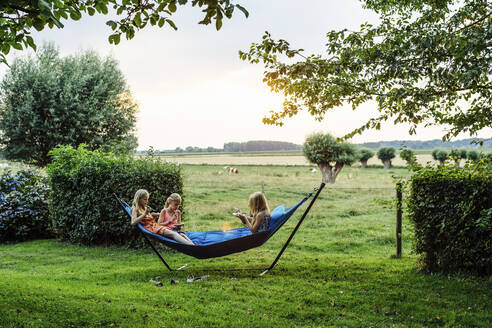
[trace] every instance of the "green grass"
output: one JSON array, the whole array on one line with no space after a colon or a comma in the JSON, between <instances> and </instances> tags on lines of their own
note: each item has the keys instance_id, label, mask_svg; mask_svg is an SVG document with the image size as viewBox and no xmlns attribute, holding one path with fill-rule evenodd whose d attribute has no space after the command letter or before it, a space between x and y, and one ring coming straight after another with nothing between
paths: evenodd
<instances>
[{"instance_id":1,"label":"green grass","mask_svg":"<svg viewBox=\"0 0 492 328\"><path fill-rule=\"evenodd\" d=\"M392 175L409 176L406 169L393 170L344 168L335 185L325 189L274 270L260 277L257 271L203 271L215 268L231 269L270 265L307 205L302 206L293 218L264 246L228 257L206 260L198 260L170 251L164 253L167 260L175 267L188 263L186 271L170 272L147 250L138 251L118 248L90 248L66 244L55 240L43 240L0 246L0 327L331 327L492 327L492 279L458 275L428 275L418 271L417 258L411 251L412 229L405 217L403 227L403 258L395 259L394 231L395 211L392 205L395 194ZM229 214L235 205L245 211L249 194L261 189L262 180L272 209L282 203L292 205L319 184L320 173L310 173L307 167L241 166L239 175L224 174L221 166L185 166L184 220L188 230L214 230L224 226L239 227L239 220ZM185 280L190 273L196 276L211 275L202 281L189 283ZM157 287L148 281L158 276L163 286Z\"/></svg>"}]
</instances>

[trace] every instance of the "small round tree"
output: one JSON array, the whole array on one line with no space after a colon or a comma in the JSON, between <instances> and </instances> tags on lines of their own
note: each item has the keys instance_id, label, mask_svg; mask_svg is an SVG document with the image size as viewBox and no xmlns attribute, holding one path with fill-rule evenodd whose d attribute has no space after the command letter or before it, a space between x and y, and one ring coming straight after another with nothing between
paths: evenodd
<instances>
[{"instance_id":1,"label":"small round tree","mask_svg":"<svg viewBox=\"0 0 492 328\"><path fill-rule=\"evenodd\" d=\"M452 149L449 154L449 157L453 159L455 162L456 166L459 166L461 159L466 159L467 157L467 153L466 149Z\"/></svg>"},{"instance_id":2,"label":"small round tree","mask_svg":"<svg viewBox=\"0 0 492 328\"><path fill-rule=\"evenodd\" d=\"M361 163L361 168L366 168L368 160L373 157L375 153L369 149L364 148L359 150L359 159Z\"/></svg>"},{"instance_id":3,"label":"small round tree","mask_svg":"<svg viewBox=\"0 0 492 328\"><path fill-rule=\"evenodd\" d=\"M467 158L472 161L475 162L479 160L480 156L480 155L477 151L473 150L471 150L467 152Z\"/></svg>"},{"instance_id":4,"label":"small round tree","mask_svg":"<svg viewBox=\"0 0 492 328\"><path fill-rule=\"evenodd\" d=\"M440 165L443 165L446 160L448 157L448 152L444 150L436 149L432 152L433 159L437 161L439 161Z\"/></svg>"},{"instance_id":5,"label":"small round tree","mask_svg":"<svg viewBox=\"0 0 492 328\"><path fill-rule=\"evenodd\" d=\"M333 184L344 165L350 165L359 159L357 151L355 146L351 144L337 142L336 138L335 138L329 134L316 133L307 138L303 146L303 152L309 162L318 165L323 174L323 182Z\"/></svg>"},{"instance_id":6,"label":"small round tree","mask_svg":"<svg viewBox=\"0 0 492 328\"><path fill-rule=\"evenodd\" d=\"M416 162L416 157L414 152L410 149L409 150L406 146L400 149L400 158L406 161L407 165L410 167L414 166L414 165Z\"/></svg>"},{"instance_id":7,"label":"small round tree","mask_svg":"<svg viewBox=\"0 0 492 328\"><path fill-rule=\"evenodd\" d=\"M377 157L383 162L384 168L388 169L391 165L391 160L396 156L395 153L395 148L391 147L383 147L379 149L377 153Z\"/></svg>"},{"instance_id":8,"label":"small round tree","mask_svg":"<svg viewBox=\"0 0 492 328\"><path fill-rule=\"evenodd\" d=\"M437 161L438 160L437 157L437 153L441 150L439 149L435 149L432 151L432 155L433 159Z\"/></svg>"}]
</instances>

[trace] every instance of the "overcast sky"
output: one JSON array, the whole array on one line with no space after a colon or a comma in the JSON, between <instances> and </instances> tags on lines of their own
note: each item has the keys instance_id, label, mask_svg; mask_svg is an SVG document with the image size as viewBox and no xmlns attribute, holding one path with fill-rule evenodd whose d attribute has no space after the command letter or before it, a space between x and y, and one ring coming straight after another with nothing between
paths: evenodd
<instances>
[{"instance_id":1,"label":"overcast sky","mask_svg":"<svg viewBox=\"0 0 492 328\"><path fill-rule=\"evenodd\" d=\"M79 22L68 21L62 30L49 30L32 34L39 46L43 40L55 42L63 56L91 48L104 56L111 55L118 60L134 98L139 105L137 129L139 148L171 149L190 146L222 148L224 142L256 140L272 140L287 141L301 144L307 135L315 131L330 132L337 136L341 136L360 126L378 113L375 105L366 104L354 112L349 108L339 108L329 112L322 123L304 113L286 120L283 127L266 126L260 120L271 110L280 110L283 99L280 95L272 93L262 81L263 67L240 61L237 50L247 50L252 42L258 42L265 31L269 31L274 39L282 38L288 40L293 47L306 49L306 54L323 52L326 31L345 28L356 30L362 22L377 23L377 18L372 12L363 10L359 2L354 0L316 0L304 1L282 0L237 0L251 13L248 19L238 10L231 20L224 20L221 31L216 31L214 25L205 26L196 24L202 17L200 10L190 7L179 8L173 19L178 27L178 32L168 28L147 28L138 32L132 40L123 40L117 47L108 43L107 38L110 34L110 29L105 23L109 18L105 16L85 17ZM378 131L370 131L353 138L353 143L398 139L425 140L439 138L443 135L442 128L420 128L416 136L409 136L407 126L387 123ZM491 137L492 129L479 133L479 137ZM26 53L17 51L8 58ZM4 75L5 67L0 67L0 74Z\"/></svg>"}]
</instances>

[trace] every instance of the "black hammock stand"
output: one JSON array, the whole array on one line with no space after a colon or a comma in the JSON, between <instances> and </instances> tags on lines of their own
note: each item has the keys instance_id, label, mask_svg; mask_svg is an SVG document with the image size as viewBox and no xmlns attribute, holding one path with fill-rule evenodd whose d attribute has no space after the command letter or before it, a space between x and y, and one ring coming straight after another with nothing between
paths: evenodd
<instances>
[{"instance_id":1,"label":"black hammock stand","mask_svg":"<svg viewBox=\"0 0 492 328\"><path fill-rule=\"evenodd\" d=\"M156 241L187 255L200 259L205 259L224 256L231 254L240 252L263 245L269 238L275 234L297 209L301 205L316 192L314 196L287 240L278 254L270 266L259 268L237 269L222 269L202 270L205 271L223 271L246 270L265 270L260 274L263 275L273 269L293 238L325 185L323 181L320 186L310 193L302 200L297 204L286 209L283 205L276 208L271 214L271 220L269 229L265 231L255 233L251 233L247 227L225 231L214 231L186 232L186 235L198 245L186 245L153 233L147 230L141 225L137 223L137 228L142 234L146 241L152 249L169 271L177 271L182 269L187 266L186 264L177 269L172 269L157 249L150 240L151 238ZM124 209L127 214L131 217L131 210L129 205L113 193L113 195Z\"/></svg>"}]
</instances>

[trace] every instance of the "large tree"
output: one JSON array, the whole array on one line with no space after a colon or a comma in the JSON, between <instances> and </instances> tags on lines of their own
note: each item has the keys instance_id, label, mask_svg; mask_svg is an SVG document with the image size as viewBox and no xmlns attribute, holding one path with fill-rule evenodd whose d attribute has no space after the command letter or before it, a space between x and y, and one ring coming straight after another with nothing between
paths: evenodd
<instances>
[{"instance_id":1,"label":"large tree","mask_svg":"<svg viewBox=\"0 0 492 328\"><path fill-rule=\"evenodd\" d=\"M369 128L379 129L383 121L391 120L395 123L410 123L410 134L415 134L417 125L445 125L449 127L443 137L444 141L464 131L472 135L481 130L492 125L492 1L485 0L362 0L364 7L379 14L380 23L375 26L366 23L361 26L359 31L331 31L327 33L326 52L322 55L304 55L302 49L293 49L286 40L274 40L267 31L261 43L253 43L248 52L240 52L240 57L252 63L262 62L265 66L264 80L275 92L283 92L286 98L282 109L263 119L264 123L282 125L285 118L290 117L305 109L318 120L322 120L327 110L349 103L354 109L366 102L375 102L381 114L344 136L348 138ZM300 57L298 63L292 60ZM283 62L284 55L289 58Z\"/></svg>"},{"instance_id":2,"label":"large tree","mask_svg":"<svg viewBox=\"0 0 492 328\"><path fill-rule=\"evenodd\" d=\"M116 60L110 57L100 58L96 53L89 51L76 55L62 58L53 44L47 44L38 51L37 57L28 57L16 59L0 84L0 143L3 147L3 152L6 158L29 162L42 166L48 162L48 153L57 143L76 146L85 142L92 149L115 144L124 144L131 148L136 146L134 132L137 107L133 101L125 80Z\"/></svg>"},{"instance_id":3,"label":"large tree","mask_svg":"<svg viewBox=\"0 0 492 328\"><path fill-rule=\"evenodd\" d=\"M180 7L190 3L193 7L197 7L204 13L199 23L207 25L214 22L217 30L221 28L223 17L231 18L235 8L240 9L248 17L248 13L243 7L228 0L86 0L82 1L76 0L1 0L0 5L0 63L5 62L5 57L9 52L11 47L19 50L29 47L36 49L35 41L30 34L33 28L40 31L47 27L63 28L63 20L79 20L83 15L108 14L111 10L111 15L116 18L107 21L107 24L113 31L109 38L110 43L118 44L122 34L128 39L132 39L136 31L150 25L162 27L168 25L174 29L178 29L170 18Z\"/></svg>"},{"instance_id":4,"label":"large tree","mask_svg":"<svg viewBox=\"0 0 492 328\"><path fill-rule=\"evenodd\" d=\"M329 134L316 133L307 137L302 149L305 156L308 160L310 162L318 165L323 175L322 182L327 183L334 184L336 180L337 176L345 165L349 166L359 159L359 155L355 146L348 143L338 142L337 139Z\"/></svg>"}]
</instances>

